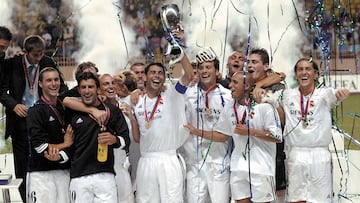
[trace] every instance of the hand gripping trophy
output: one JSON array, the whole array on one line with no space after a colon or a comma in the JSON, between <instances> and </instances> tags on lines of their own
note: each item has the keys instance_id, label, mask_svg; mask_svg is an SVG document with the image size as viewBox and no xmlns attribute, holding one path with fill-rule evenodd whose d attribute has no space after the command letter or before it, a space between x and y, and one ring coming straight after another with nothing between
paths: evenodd
<instances>
[{"instance_id":1,"label":"hand gripping trophy","mask_svg":"<svg viewBox=\"0 0 360 203\"><path fill-rule=\"evenodd\" d=\"M180 24L180 16L178 6L175 4L169 4L162 6L162 7L160 15L164 31L167 35L167 41L169 42L167 46L166 50L164 54L166 56L170 56L169 66L170 65L172 65L178 62L182 59L184 55L184 51L183 50L184 44L178 37L174 36L172 32L174 29L178 29L179 31L183 32L183 30Z\"/></svg>"}]
</instances>

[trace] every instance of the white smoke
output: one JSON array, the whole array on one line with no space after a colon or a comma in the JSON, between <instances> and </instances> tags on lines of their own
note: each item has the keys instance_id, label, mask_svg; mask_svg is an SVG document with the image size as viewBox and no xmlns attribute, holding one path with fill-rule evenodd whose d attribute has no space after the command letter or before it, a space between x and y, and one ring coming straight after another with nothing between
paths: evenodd
<instances>
[{"instance_id":1,"label":"white smoke","mask_svg":"<svg viewBox=\"0 0 360 203\"><path fill-rule=\"evenodd\" d=\"M301 48L306 39L300 29L294 7L291 1L286 0L276 1L269 1L269 15L267 9L267 2L260 3L260 0L257 0L252 3L251 9L259 25L253 29L253 35L258 37L252 41L252 47L259 47L266 48L273 60L270 65L275 71L284 72L287 76L287 81L292 82L294 73L293 70L294 65L298 59L302 57ZM295 1L295 5L299 6L301 4ZM301 9L297 8L301 16ZM268 32L270 36L270 40L269 42Z\"/></svg>"},{"instance_id":2,"label":"white smoke","mask_svg":"<svg viewBox=\"0 0 360 203\"><path fill-rule=\"evenodd\" d=\"M125 36L123 36L118 17L119 10L116 2L110 1L92 0L94 1L82 0L73 0L74 9L74 17L76 20L79 31L78 41L79 39L81 48L77 58L77 62L91 61L95 63L99 69L100 73L116 74L125 67L128 63L130 56L138 55L139 52L137 48L133 45L135 41L135 35L133 30L129 28L122 22L123 31ZM121 20L124 14L121 11ZM127 50L125 44L124 37L126 41ZM128 57L127 51L130 53Z\"/></svg>"},{"instance_id":3,"label":"white smoke","mask_svg":"<svg viewBox=\"0 0 360 203\"><path fill-rule=\"evenodd\" d=\"M234 49L246 50L249 30L251 24L250 41L250 48L265 48L273 59L271 66L275 71L283 72L288 76L287 79L292 80L293 71L293 67L297 59L301 57L301 46L305 39L299 28L295 10L291 1L285 0L269 1L269 15L267 12L268 1L260 0L246 1L248 0L208 1L187 1L183 4L184 1L169 1L166 3L176 3L183 14L183 21L188 49L187 51L191 59L195 58L195 54L199 52L202 48L211 46L216 53L220 61L222 69L222 73L226 75L226 65L228 57ZM298 12L302 9L300 2L294 1L297 6ZM268 32L271 36L269 41Z\"/></svg>"},{"instance_id":4,"label":"white smoke","mask_svg":"<svg viewBox=\"0 0 360 203\"><path fill-rule=\"evenodd\" d=\"M5 26L9 28L10 30L13 26L13 22L11 21L11 17L13 10L14 4L15 4L13 0L1 0L0 3L0 26Z\"/></svg>"},{"instance_id":5,"label":"white smoke","mask_svg":"<svg viewBox=\"0 0 360 203\"><path fill-rule=\"evenodd\" d=\"M187 1L188 4L184 5L179 4L179 7L185 9L181 12L183 12L183 22L185 30L187 49L190 58L194 59L196 54L204 48L210 47L214 50L218 57L221 63L225 54L232 51L230 46L226 43L229 43L228 39L233 35L234 31L231 21L234 21L232 13L229 13L229 17L228 30L226 24L228 5L229 2L221 1L206 2L197 0L198 1L191 1L190 5ZM227 40L225 37L227 31Z\"/></svg>"},{"instance_id":6,"label":"white smoke","mask_svg":"<svg viewBox=\"0 0 360 203\"><path fill-rule=\"evenodd\" d=\"M226 74L226 66L227 58L234 49L246 50L250 23L249 18L251 21L251 33L250 40L251 44L250 48L265 48L273 58L271 66L275 71L284 72L290 79L293 74L292 68L297 59L302 56L300 48L305 38L299 28L296 18L296 13L291 1L284 0L274 1L255 0L253 1L239 0L217 1L199 1L201 0L188 1L172 0L163 4L173 3L177 4L183 16L183 24L185 29L186 43L187 47L186 51L191 60L195 58L195 54L205 47L212 47L219 59L222 73ZM129 51L129 56L127 55L123 36L120 27L117 15L119 9L110 1L90 0L73 0L74 8L78 8L74 16L77 20L79 26L80 34L78 37L82 45L77 62L88 61L96 62L102 73L116 73L123 68L128 62L130 56L138 55L139 49L134 46L135 35L133 30L123 25L126 43ZM267 12L267 7L269 3L269 15ZM136 50L136 53L131 53L130 51ZM294 5L300 5L296 1ZM271 36L269 41L268 32ZM124 15L123 11L120 15Z\"/></svg>"},{"instance_id":7,"label":"white smoke","mask_svg":"<svg viewBox=\"0 0 360 203\"><path fill-rule=\"evenodd\" d=\"M300 56L300 47L305 39L299 29L294 8L291 1L285 0L270 1L258 0L249 1L245 0L223 0L205 1L198 0L188 1L173 0L166 3L176 3L183 14L183 23L188 47L187 51L191 59L195 58L196 53L205 47L212 47L218 56L221 64L223 74L226 74L226 67L227 58L234 48L246 49L249 25L249 16L251 16L251 48L260 47L270 50L271 44L273 60L271 65L274 70L284 72L291 80L293 65ZM114 5L115 1L87 0L64 0L63 3L71 4L72 12L79 30L78 39L82 45L76 62L91 61L96 63L99 68L100 73L116 74L128 64L130 57L138 55L140 49L134 46L135 36L134 30L122 23L124 34L123 36L118 17L119 8ZM12 29L11 17L16 1L8 0L0 0L0 25L4 25ZM295 1L299 12L301 12L300 3ZM120 10L121 21L125 15L124 11ZM269 16L267 12L267 5L269 1ZM230 47L231 42L237 46ZM127 49L126 50L124 39L126 40ZM267 34L270 33L270 42Z\"/></svg>"}]
</instances>

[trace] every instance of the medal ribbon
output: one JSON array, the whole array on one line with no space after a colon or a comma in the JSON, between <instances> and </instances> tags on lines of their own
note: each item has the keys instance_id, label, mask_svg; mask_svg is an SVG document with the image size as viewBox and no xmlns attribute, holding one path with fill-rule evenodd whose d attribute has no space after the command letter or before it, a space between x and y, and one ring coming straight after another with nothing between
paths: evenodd
<instances>
[{"instance_id":1,"label":"medal ribbon","mask_svg":"<svg viewBox=\"0 0 360 203\"><path fill-rule=\"evenodd\" d=\"M104 121L103 126L106 126L109 121L110 117L110 112L109 107L102 102L103 106L105 107L105 111L106 117ZM91 118L95 121L97 122L96 118L91 114L89 114L90 118Z\"/></svg>"},{"instance_id":2,"label":"medal ribbon","mask_svg":"<svg viewBox=\"0 0 360 203\"><path fill-rule=\"evenodd\" d=\"M245 123L246 115L247 111L246 113L246 109L244 110L243 115L241 121L239 120L236 104L237 103L235 100L233 107L236 119L236 123L239 124L243 124ZM248 99L248 103L247 106L250 102L250 99Z\"/></svg>"},{"instance_id":3,"label":"medal ribbon","mask_svg":"<svg viewBox=\"0 0 360 203\"><path fill-rule=\"evenodd\" d=\"M146 95L144 101L145 115L145 119L147 122L148 124L152 119L153 121L154 115L159 104L161 99L161 95L159 95L152 111L150 115L150 116L149 118L147 113L146 106Z\"/></svg>"},{"instance_id":4,"label":"medal ribbon","mask_svg":"<svg viewBox=\"0 0 360 203\"><path fill-rule=\"evenodd\" d=\"M306 106L304 107L303 95L301 89L300 92L300 106L301 104L300 108L301 114L302 120L303 118L306 123L306 121L308 112L309 102L312 95L315 89L315 87L314 87L309 98L306 103Z\"/></svg>"},{"instance_id":5,"label":"medal ribbon","mask_svg":"<svg viewBox=\"0 0 360 203\"><path fill-rule=\"evenodd\" d=\"M209 107L209 101L208 94L217 87L218 87L216 83L215 85L214 85L208 89L205 93L205 105L208 110Z\"/></svg>"},{"instance_id":6,"label":"medal ribbon","mask_svg":"<svg viewBox=\"0 0 360 203\"><path fill-rule=\"evenodd\" d=\"M64 119L61 115L59 111L57 110L55 105L53 104L42 95L41 98L42 101L50 107L50 108L56 116L58 120L62 127L64 127L65 124ZM63 103L59 100L61 99L57 98L57 101L60 102L60 103L64 110L64 106Z\"/></svg>"},{"instance_id":7,"label":"medal ribbon","mask_svg":"<svg viewBox=\"0 0 360 203\"><path fill-rule=\"evenodd\" d=\"M23 59L23 64L24 70L28 84L30 89L34 89L35 80L37 76L38 72L38 68L39 66L36 67L35 73L31 81L30 68L26 67L25 58L27 56L24 56ZM29 65L34 67L36 66L33 65Z\"/></svg>"}]
</instances>

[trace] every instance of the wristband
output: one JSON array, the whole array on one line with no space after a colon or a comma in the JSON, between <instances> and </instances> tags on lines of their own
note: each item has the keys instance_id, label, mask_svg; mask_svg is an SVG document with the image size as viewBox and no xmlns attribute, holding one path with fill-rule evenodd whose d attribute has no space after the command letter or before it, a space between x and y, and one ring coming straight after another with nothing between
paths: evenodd
<instances>
[{"instance_id":1,"label":"wristband","mask_svg":"<svg viewBox=\"0 0 360 203\"><path fill-rule=\"evenodd\" d=\"M184 94L186 92L187 88L187 87L183 85L178 81L175 86L176 91L182 94Z\"/></svg>"}]
</instances>

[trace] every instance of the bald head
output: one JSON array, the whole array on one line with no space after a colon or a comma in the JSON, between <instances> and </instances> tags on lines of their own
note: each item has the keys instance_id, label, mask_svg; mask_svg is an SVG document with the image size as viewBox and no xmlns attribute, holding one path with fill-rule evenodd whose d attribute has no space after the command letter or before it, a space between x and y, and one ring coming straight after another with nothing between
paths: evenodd
<instances>
[{"instance_id":1,"label":"bald head","mask_svg":"<svg viewBox=\"0 0 360 203\"><path fill-rule=\"evenodd\" d=\"M245 53L241 51L237 50L236 50L229 56L227 65L228 71L228 77L230 77L236 72L242 71L244 65L245 59Z\"/></svg>"}]
</instances>

